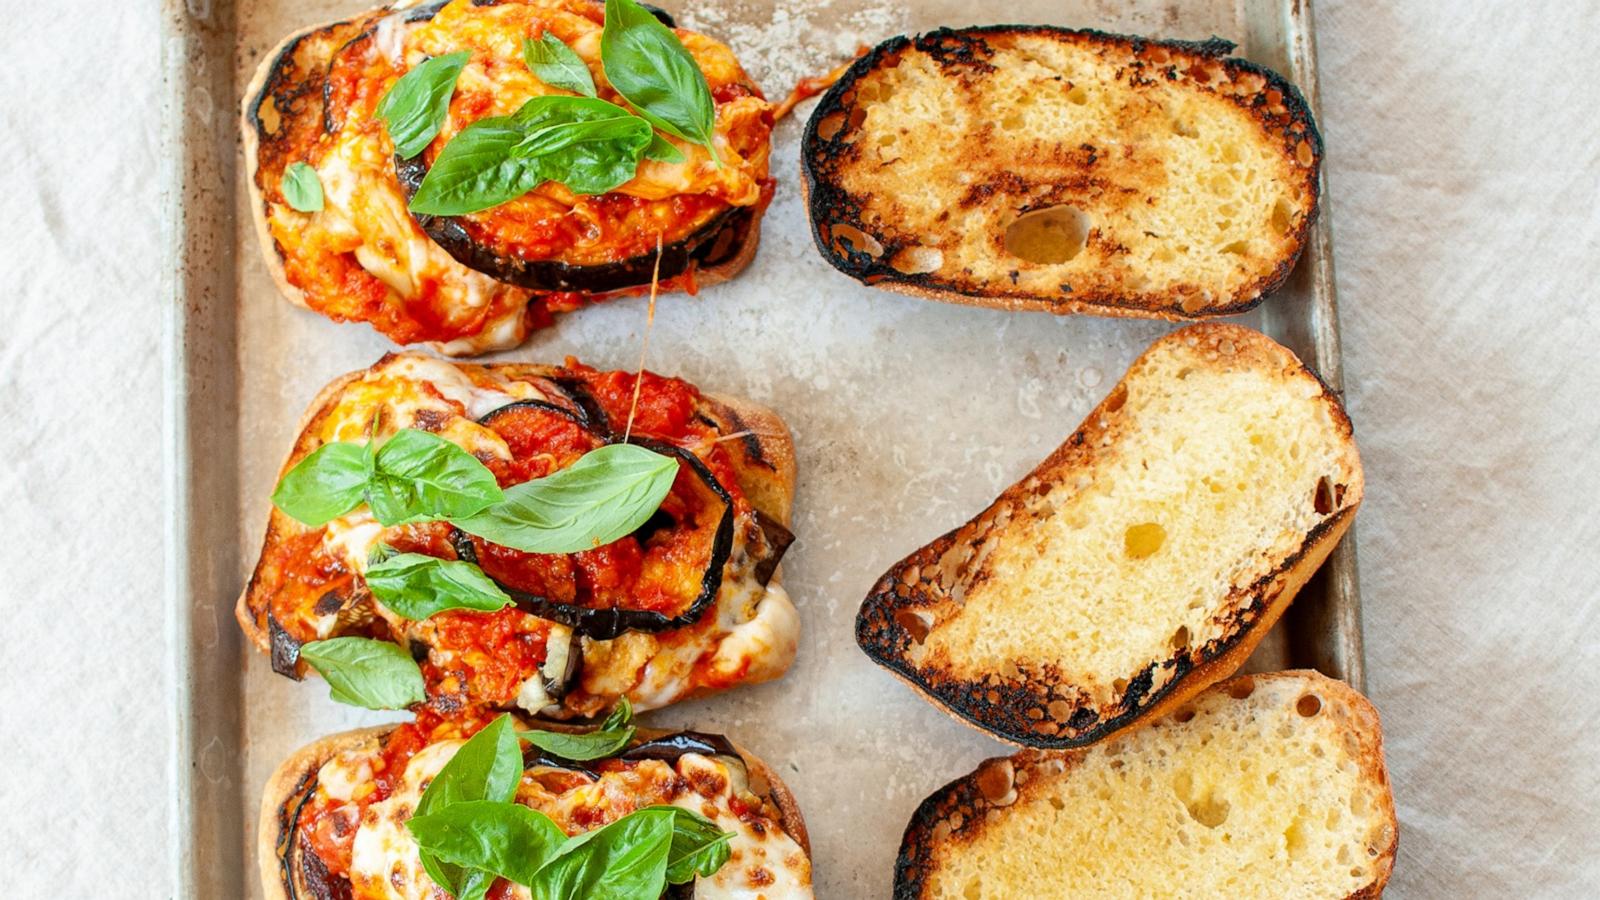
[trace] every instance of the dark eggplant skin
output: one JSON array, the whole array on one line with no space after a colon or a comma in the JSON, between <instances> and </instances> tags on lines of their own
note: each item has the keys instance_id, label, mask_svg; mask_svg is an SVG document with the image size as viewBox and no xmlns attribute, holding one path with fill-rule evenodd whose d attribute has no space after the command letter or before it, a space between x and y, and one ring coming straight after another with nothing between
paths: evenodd
<instances>
[{"instance_id":1,"label":"dark eggplant skin","mask_svg":"<svg viewBox=\"0 0 1600 900\"><path fill-rule=\"evenodd\" d=\"M514 588L490 577L522 609L536 616L566 625L578 634L596 640L611 640L628 631L655 633L686 627L697 622L712 604L722 584L723 570L731 553L734 527L734 508L731 495L710 470L691 452L673 445L633 436L628 442L665 455L675 456L695 474L705 487L723 502L723 511L714 534L710 559L702 578L700 592L684 611L673 617L659 612L616 607L593 608L558 602ZM453 527L451 540L459 559L476 563L476 550L469 536Z\"/></svg>"},{"instance_id":2,"label":"dark eggplant skin","mask_svg":"<svg viewBox=\"0 0 1600 900\"><path fill-rule=\"evenodd\" d=\"M656 277L665 281L697 268L715 268L737 257L755 225L754 207L728 207L684 239L661 247L658 274L656 252L598 265L575 265L553 260L534 260L498 253L471 238L459 217L411 214L420 227L437 244L463 265L505 283L539 292L577 292L599 294L649 286ZM394 156L396 178L409 204L430 169L422 153L410 159ZM430 20L444 4L430 4L407 13L406 22ZM673 17L662 9L646 4L645 8L669 28L676 27ZM477 6L496 6L499 0L474 0Z\"/></svg>"},{"instance_id":3,"label":"dark eggplant skin","mask_svg":"<svg viewBox=\"0 0 1600 900\"><path fill-rule=\"evenodd\" d=\"M273 614L269 610L267 617L271 648L270 655L272 669L276 673L297 681L302 680L297 663L302 644L284 629Z\"/></svg>"}]
</instances>

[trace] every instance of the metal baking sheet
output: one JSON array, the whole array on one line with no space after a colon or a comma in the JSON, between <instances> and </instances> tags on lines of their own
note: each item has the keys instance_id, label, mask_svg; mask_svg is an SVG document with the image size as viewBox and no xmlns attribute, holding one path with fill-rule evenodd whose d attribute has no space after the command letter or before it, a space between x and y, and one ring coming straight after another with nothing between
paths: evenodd
<instances>
[{"instance_id":1,"label":"metal baking sheet","mask_svg":"<svg viewBox=\"0 0 1600 900\"><path fill-rule=\"evenodd\" d=\"M755 263L732 283L660 302L647 365L714 390L744 394L779 410L795 431L800 469L795 545L783 568L806 627L798 660L784 680L649 714L650 724L726 731L774 764L802 801L812 835L819 897L885 897L900 832L921 797L1005 746L951 721L867 661L853 643L853 614L869 586L891 562L974 513L1065 438L1144 346L1174 325L1004 312L926 302L863 288L827 267L812 249L798 192L797 147L801 121L788 120L776 132L773 170L780 182ZM337 325L281 301L263 268L245 210L235 127L239 94L262 55L292 29L360 11L368 0L165 0L167 98L165 171L169 265L169 617L177 685L173 865L185 896L259 897L253 831L260 787L280 758L317 736L386 718L332 703L320 682L293 683L271 673L267 660L243 647L230 610L258 549L273 480L303 407L326 380L371 363L392 346L365 326ZM722 0L668 3L683 23L727 40L771 98L781 98L799 78L831 69L862 44L941 25L1040 22L1191 39L1218 35L1239 43L1242 54L1287 74L1317 107L1316 71L1308 0L1161 1L1027 0L984 6L950 0L821 0L804 4ZM1348 537L1249 663L1255 670L1309 665L1360 686L1363 680L1354 544ZM1288 286L1242 320L1287 343L1337 390L1342 378L1326 204L1322 219ZM571 353L598 367L636 366L645 322L645 301L631 298L569 315L503 359L557 361Z\"/></svg>"}]
</instances>

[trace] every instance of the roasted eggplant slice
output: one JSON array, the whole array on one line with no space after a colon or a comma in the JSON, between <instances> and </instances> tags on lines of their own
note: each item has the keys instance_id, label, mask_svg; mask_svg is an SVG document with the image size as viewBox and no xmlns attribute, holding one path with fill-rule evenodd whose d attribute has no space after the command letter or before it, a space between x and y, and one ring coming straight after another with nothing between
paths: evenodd
<instances>
[{"instance_id":1,"label":"roasted eggplant slice","mask_svg":"<svg viewBox=\"0 0 1600 900\"><path fill-rule=\"evenodd\" d=\"M594 640L611 640L628 631L655 633L686 627L697 622L716 599L733 542L734 508L732 497L700 459L691 452L671 444L635 437L628 441L661 454L675 456L694 476L694 480L722 507L711 539L699 592L681 611L671 615L653 610L625 608L620 606L592 607L558 601L520 589L496 577L494 572L485 567L484 572L526 612L570 627L576 633ZM483 564L474 537L452 528L451 541L460 559Z\"/></svg>"}]
</instances>

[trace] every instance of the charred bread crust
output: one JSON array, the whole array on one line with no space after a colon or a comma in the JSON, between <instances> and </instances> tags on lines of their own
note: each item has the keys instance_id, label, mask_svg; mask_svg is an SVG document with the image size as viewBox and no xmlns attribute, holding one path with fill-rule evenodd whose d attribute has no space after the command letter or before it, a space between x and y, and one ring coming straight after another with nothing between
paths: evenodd
<instances>
[{"instance_id":1,"label":"charred bread crust","mask_svg":"<svg viewBox=\"0 0 1600 900\"><path fill-rule=\"evenodd\" d=\"M892 566L875 584L861 606L856 622L856 640L866 655L954 719L1016 746L1056 750L1084 747L1148 719L1163 716L1240 668L1350 527L1362 499L1364 486L1358 462L1353 480L1337 499L1338 511L1313 527L1296 549L1247 587L1232 589L1224 605L1228 625L1216 639L1180 650L1139 672L1107 711L1078 706L1065 722L1052 712L1052 704L1070 700L1057 690L1066 679L1021 674L1013 679L996 672L981 680L966 680L914 664L907 655L916 625L904 615L907 611L947 604L950 588L968 576L956 570L983 542L999 510L1022 512L1024 498L1060 472L1070 473L1093 459L1106 435L1115 430L1124 392L1120 382L1061 446L978 515ZM1212 345L1232 340L1237 352L1291 354L1247 328L1223 324L1201 324L1177 331ZM1336 393L1296 359L1293 366L1317 381L1342 440L1351 441L1353 429ZM1171 672L1160 687L1154 687L1157 672ZM1052 735L1040 731L1041 722L1057 729Z\"/></svg>"},{"instance_id":2,"label":"charred bread crust","mask_svg":"<svg viewBox=\"0 0 1600 900\"><path fill-rule=\"evenodd\" d=\"M263 894L266 900L323 900L325 895L307 881L315 879L314 865L308 870L294 835L302 802L315 790L318 770L338 753L386 736L396 725L382 725L326 736L296 751L283 761L266 782L258 815L256 846ZM733 743L748 771L752 791L772 804L782 828L810 858L809 837L799 805L792 792L771 767L740 744ZM593 727L538 721L532 724L543 730L581 732ZM674 733L660 729L638 728L635 744ZM531 727L528 721L518 717L519 727Z\"/></svg>"},{"instance_id":3,"label":"charred bread crust","mask_svg":"<svg viewBox=\"0 0 1600 900\"><path fill-rule=\"evenodd\" d=\"M1277 73L1248 60L1227 56L1236 48L1232 42L1215 37L1205 41L1164 40L1085 29L1074 29L1045 25L994 25L956 29L944 28L914 36L898 36L885 41L854 61L839 80L823 94L804 128L800 157L802 197L818 252L831 266L866 285L925 299L1007 310L1178 320L1234 315L1252 309L1288 279L1320 212L1323 143L1308 104L1296 86ZM1178 299L1153 293L1130 297L1122 293L1092 290L1068 291L1048 296L942 280L934 273L904 272L890 263L899 251L917 246L908 240L884 240L862 221L863 202L842 187L837 174L857 156L847 139L853 129L854 91L858 81L885 65L892 65L908 48L927 53L945 67L981 72L989 68L986 35L1037 35L1060 40L1126 46L1136 54L1153 47L1222 65L1230 72L1260 76L1266 86L1250 96L1229 98L1293 142L1305 141L1313 155L1306 179L1310 207L1301 216L1293 238L1293 251L1279 260L1272 271L1198 311L1184 311ZM830 237L835 226L846 226L877 238L882 252L839 246ZM832 117L848 123L828 137L821 136L822 123ZM1268 111L1267 92L1276 92L1284 112L1278 115Z\"/></svg>"},{"instance_id":4,"label":"charred bread crust","mask_svg":"<svg viewBox=\"0 0 1600 900\"><path fill-rule=\"evenodd\" d=\"M1019 802L1029 791L1036 791L1051 778L1063 777L1082 761L1083 750L1028 750L1006 757L985 759L974 771L939 788L917 806L904 833L895 864L894 900L920 900L927 886L925 880L941 847L968 841L1004 817L1006 808ZM1389 778L1383 759L1383 742L1377 714L1368 699L1345 683L1308 671L1292 670L1283 672L1237 676L1212 686L1211 691L1229 691L1234 683L1249 679L1258 682L1315 677L1319 690L1366 721L1357 732L1360 743L1359 762L1366 780L1381 784L1386 795L1390 794ZM1391 840L1380 856L1381 866L1378 879L1344 900L1374 900L1382 895L1392 869L1398 843L1398 822L1392 802L1386 809ZM1017 778L1018 773L1032 773L1040 762L1058 763L1063 767L1059 773L1038 778ZM996 786L1016 790L1016 798Z\"/></svg>"},{"instance_id":5,"label":"charred bread crust","mask_svg":"<svg viewBox=\"0 0 1600 900\"><path fill-rule=\"evenodd\" d=\"M751 401L724 395L703 394L699 412L728 434L748 431L738 442L728 442L737 448L733 455L739 485L755 509L787 526L791 524L792 504L796 484L795 451L790 431L774 411ZM273 646L272 632L265 621L264 606L256 600L261 561L272 546L301 527L274 506L269 508L269 519L258 562L236 603L235 617L247 638L261 651L271 654ZM364 369L342 375L321 389L300 419L294 444L279 471L279 478L315 448L317 427L336 407L342 391L372 370ZM550 377L563 371L555 366L518 363L492 363L480 367L505 373L514 378ZM781 582L781 570L772 580Z\"/></svg>"}]
</instances>

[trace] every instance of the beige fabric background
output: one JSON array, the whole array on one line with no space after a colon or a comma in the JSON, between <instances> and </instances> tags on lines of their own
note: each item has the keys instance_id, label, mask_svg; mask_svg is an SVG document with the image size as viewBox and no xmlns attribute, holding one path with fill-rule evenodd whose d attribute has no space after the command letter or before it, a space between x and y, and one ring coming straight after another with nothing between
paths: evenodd
<instances>
[{"instance_id":1,"label":"beige fabric background","mask_svg":"<svg viewBox=\"0 0 1600 900\"><path fill-rule=\"evenodd\" d=\"M1600 381L1593 358L1600 341L1600 105L1595 99L1600 3L1319 2L1324 114L1351 409L1369 468L1369 499L1358 524L1372 695L1383 715L1402 825L1401 850L1390 897L1585 897L1600 894L1600 674ZM159 69L157 3L2 1L9 59L0 69L0 252L7 284L0 311L0 600L7 624L0 695L0 881L9 896L170 896L172 686L164 618L162 328L170 298L159 295L162 207L157 185Z\"/></svg>"}]
</instances>

